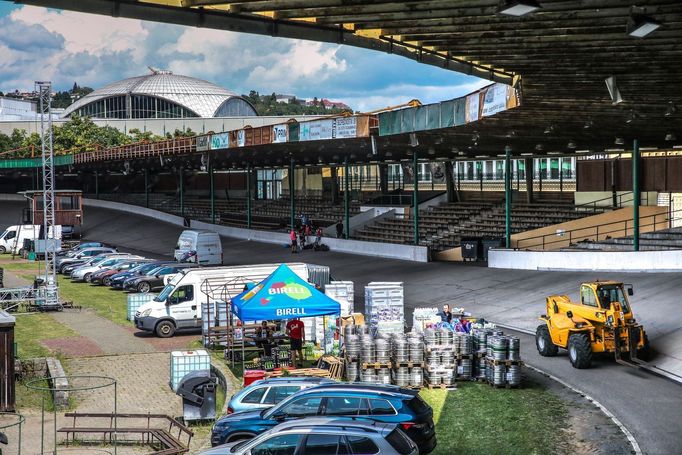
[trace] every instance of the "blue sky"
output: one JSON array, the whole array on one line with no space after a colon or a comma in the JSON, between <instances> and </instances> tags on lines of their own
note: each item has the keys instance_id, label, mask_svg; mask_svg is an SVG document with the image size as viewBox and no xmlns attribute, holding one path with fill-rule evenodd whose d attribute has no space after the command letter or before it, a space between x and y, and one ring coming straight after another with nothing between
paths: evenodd
<instances>
[{"instance_id":1,"label":"blue sky","mask_svg":"<svg viewBox=\"0 0 682 455\"><path fill-rule=\"evenodd\" d=\"M294 94L301 98L324 97L345 102L358 110L372 110L416 98L426 103L448 99L468 93L486 84L482 80L418 63L396 56L343 46L259 36L92 15L27 6L18 6L0 0L0 91L19 89L32 89L34 80L52 80L56 89L68 89L76 82L95 88L120 79L145 74L148 66L171 70L176 73L208 80L239 93L246 93L252 89L268 94L272 92Z\"/></svg>"}]
</instances>

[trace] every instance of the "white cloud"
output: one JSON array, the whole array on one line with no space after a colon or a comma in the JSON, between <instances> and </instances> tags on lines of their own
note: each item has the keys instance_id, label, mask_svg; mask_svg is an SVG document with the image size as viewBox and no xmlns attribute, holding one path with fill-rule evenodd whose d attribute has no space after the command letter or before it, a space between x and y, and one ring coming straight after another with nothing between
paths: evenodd
<instances>
[{"instance_id":1,"label":"white cloud","mask_svg":"<svg viewBox=\"0 0 682 455\"><path fill-rule=\"evenodd\" d=\"M138 50L137 57L142 57L143 47L139 44L144 43L147 33L139 20L128 19L66 11L49 10L41 7L25 6L12 12L10 18L29 24L41 25L49 31L63 36L65 41L64 50L69 53L87 52L96 55L107 53L131 50Z\"/></svg>"},{"instance_id":2,"label":"white cloud","mask_svg":"<svg viewBox=\"0 0 682 455\"><path fill-rule=\"evenodd\" d=\"M148 65L207 80L241 93L255 90L265 93L277 92L294 94L300 97L322 97L342 101L356 109L365 111L402 103L415 98L427 103L453 98L478 89L487 82L413 62L399 57L338 45L260 36L64 11L28 6L16 7L7 17L0 17L0 27L5 33L0 35L0 90L31 89L35 79L52 79L56 89L65 89L75 82L96 88L117 80L146 73Z\"/></svg>"}]
</instances>

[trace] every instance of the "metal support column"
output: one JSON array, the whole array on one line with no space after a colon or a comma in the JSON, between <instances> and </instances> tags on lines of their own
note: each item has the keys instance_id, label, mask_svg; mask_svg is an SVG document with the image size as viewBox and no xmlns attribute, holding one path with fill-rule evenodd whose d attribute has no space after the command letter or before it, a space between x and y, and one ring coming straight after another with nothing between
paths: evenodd
<instances>
[{"instance_id":1,"label":"metal support column","mask_svg":"<svg viewBox=\"0 0 682 455\"><path fill-rule=\"evenodd\" d=\"M180 167L179 174L179 196L180 212L182 217L184 218L185 213L184 202L184 169Z\"/></svg>"},{"instance_id":2,"label":"metal support column","mask_svg":"<svg viewBox=\"0 0 682 455\"><path fill-rule=\"evenodd\" d=\"M149 208L149 194L148 190L149 188L148 175L148 171L146 168L144 171L144 181L145 201L145 207Z\"/></svg>"},{"instance_id":3,"label":"metal support column","mask_svg":"<svg viewBox=\"0 0 682 455\"><path fill-rule=\"evenodd\" d=\"M292 158L290 159L289 174L289 184L290 206L290 219L291 229L294 230L295 228L295 174L294 159Z\"/></svg>"},{"instance_id":4,"label":"metal support column","mask_svg":"<svg viewBox=\"0 0 682 455\"><path fill-rule=\"evenodd\" d=\"M209 159L208 170L209 176L209 180L210 202L210 211L211 223L215 224L216 220L215 205L215 188L214 175L213 160L210 156Z\"/></svg>"},{"instance_id":5,"label":"metal support column","mask_svg":"<svg viewBox=\"0 0 682 455\"><path fill-rule=\"evenodd\" d=\"M252 199L251 190L252 185L251 180L251 167L250 162L247 166L247 177L246 181L247 189L246 195L247 221L247 229L251 229L252 223L252 214L251 197Z\"/></svg>"},{"instance_id":6,"label":"metal support column","mask_svg":"<svg viewBox=\"0 0 682 455\"><path fill-rule=\"evenodd\" d=\"M349 185L350 181L350 177L348 161L347 156L344 161L344 223L345 229L344 238L348 239L350 236L350 190Z\"/></svg>"},{"instance_id":7,"label":"metal support column","mask_svg":"<svg viewBox=\"0 0 682 455\"><path fill-rule=\"evenodd\" d=\"M99 199L99 181L98 177L99 173L98 171L95 171L95 198L98 199Z\"/></svg>"},{"instance_id":8,"label":"metal support column","mask_svg":"<svg viewBox=\"0 0 682 455\"><path fill-rule=\"evenodd\" d=\"M49 241L51 231L55 225L55 184L53 138L51 102L51 82L43 82L38 81L34 84L39 95L40 123L42 166L42 194L43 216L43 238L45 242L45 264L44 287L45 297L43 305L48 309L57 309L62 308L59 299L56 272L56 257L54 244Z\"/></svg>"},{"instance_id":9,"label":"metal support column","mask_svg":"<svg viewBox=\"0 0 682 455\"><path fill-rule=\"evenodd\" d=\"M511 248L511 174L511 147L507 146L505 149L505 172L504 176L505 196L505 248Z\"/></svg>"},{"instance_id":10,"label":"metal support column","mask_svg":"<svg viewBox=\"0 0 682 455\"><path fill-rule=\"evenodd\" d=\"M418 155L416 149L413 153L413 202L414 240L414 245L419 245L419 220L418 183L419 179L418 170Z\"/></svg>"},{"instance_id":11,"label":"metal support column","mask_svg":"<svg viewBox=\"0 0 682 455\"><path fill-rule=\"evenodd\" d=\"M559 184L560 192L561 196L563 193L563 168L560 168L559 171L559 176L560 180Z\"/></svg>"},{"instance_id":12,"label":"metal support column","mask_svg":"<svg viewBox=\"0 0 682 455\"><path fill-rule=\"evenodd\" d=\"M636 138L633 143L632 162L633 199L633 224L634 228L633 237L633 243L634 251L639 251L640 229L639 211L641 194L640 196L640 176L639 167L640 153L638 140Z\"/></svg>"}]
</instances>

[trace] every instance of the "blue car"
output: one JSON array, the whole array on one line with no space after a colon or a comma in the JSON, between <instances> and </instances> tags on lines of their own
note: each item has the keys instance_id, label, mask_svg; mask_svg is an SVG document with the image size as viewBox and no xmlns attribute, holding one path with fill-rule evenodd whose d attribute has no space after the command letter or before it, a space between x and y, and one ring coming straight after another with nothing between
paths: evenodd
<instances>
[{"instance_id":1,"label":"blue car","mask_svg":"<svg viewBox=\"0 0 682 455\"><path fill-rule=\"evenodd\" d=\"M211 442L214 446L242 439L249 439L272 428L280 423L294 419L319 416L328 417L356 417L386 423L399 424L402 429L419 448L419 453L426 454L432 452L436 445L436 439L432 408L420 398L417 390L403 389L396 386L347 383L338 383L310 387L294 394L277 405L268 409L239 412L222 417L215 424L212 430Z\"/></svg>"},{"instance_id":2,"label":"blue car","mask_svg":"<svg viewBox=\"0 0 682 455\"><path fill-rule=\"evenodd\" d=\"M291 395L305 388L327 384L333 384L337 382L333 380L325 378L305 377L279 377L267 379L258 380L233 395L228 404L228 413L267 408L271 407L279 403Z\"/></svg>"}]
</instances>

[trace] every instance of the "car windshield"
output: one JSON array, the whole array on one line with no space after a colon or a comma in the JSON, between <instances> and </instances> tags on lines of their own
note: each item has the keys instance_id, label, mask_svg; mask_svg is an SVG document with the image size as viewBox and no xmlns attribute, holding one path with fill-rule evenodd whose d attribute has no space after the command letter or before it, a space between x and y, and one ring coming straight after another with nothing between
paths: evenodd
<instances>
[{"instance_id":1,"label":"car windshield","mask_svg":"<svg viewBox=\"0 0 682 455\"><path fill-rule=\"evenodd\" d=\"M1 234L3 235L0 235L0 239L4 239L4 238L7 234L10 231L6 230Z\"/></svg>"},{"instance_id":2,"label":"car windshield","mask_svg":"<svg viewBox=\"0 0 682 455\"><path fill-rule=\"evenodd\" d=\"M168 298L174 289L174 286L169 284L170 285L166 285L159 295L155 298L154 297L154 301L161 302L165 302Z\"/></svg>"},{"instance_id":3,"label":"car windshield","mask_svg":"<svg viewBox=\"0 0 682 455\"><path fill-rule=\"evenodd\" d=\"M615 302L620 303L623 313L630 313L629 305L621 287L617 285L604 285L598 287L597 294L599 298L602 308L606 309L610 308L610 303Z\"/></svg>"},{"instance_id":4,"label":"car windshield","mask_svg":"<svg viewBox=\"0 0 682 455\"><path fill-rule=\"evenodd\" d=\"M251 441L251 439L246 439L236 444L230 449L230 453L233 453L245 446L245 445Z\"/></svg>"},{"instance_id":5,"label":"car windshield","mask_svg":"<svg viewBox=\"0 0 682 455\"><path fill-rule=\"evenodd\" d=\"M158 266L154 268L148 271L147 271L146 275L149 276L153 276L157 274L160 270L164 268L163 266Z\"/></svg>"}]
</instances>

